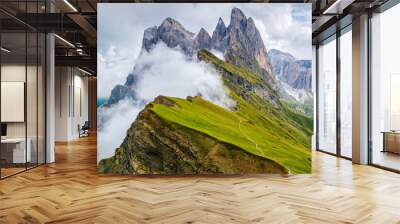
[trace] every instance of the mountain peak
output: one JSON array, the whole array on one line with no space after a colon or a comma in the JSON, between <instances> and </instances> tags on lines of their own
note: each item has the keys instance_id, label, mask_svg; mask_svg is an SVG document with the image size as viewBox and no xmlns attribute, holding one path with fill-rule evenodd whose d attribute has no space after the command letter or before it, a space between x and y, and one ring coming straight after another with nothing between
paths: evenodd
<instances>
[{"instance_id":1,"label":"mountain peak","mask_svg":"<svg viewBox=\"0 0 400 224\"><path fill-rule=\"evenodd\" d=\"M211 40L211 38L208 32L203 28L201 28L199 32L196 36L196 39L199 41L205 41L210 42Z\"/></svg>"},{"instance_id":2,"label":"mountain peak","mask_svg":"<svg viewBox=\"0 0 400 224\"><path fill-rule=\"evenodd\" d=\"M164 20L162 24L167 23L173 24L174 23L178 23L178 24L180 23L176 20L170 17L168 17L165 19Z\"/></svg>"},{"instance_id":3,"label":"mountain peak","mask_svg":"<svg viewBox=\"0 0 400 224\"><path fill-rule=\"evenodd\" d=\"M289 53L281 51L277 49L272 49L268 51L268 55L271 57L283 57L293 61L296 60L294 56Z\"/></svg>"},{"instance_id":4,"label":"mountain peak","mask_svg":"<svg viewBox=\"0 0 400 224\"><path fill-rule=\"evenodd\" d=\"M244 15L244 14L239 8L235 7L234 7L231 12L231 15L239 16L243 18L247 17Z\"/></svg>"},{"instance_id":5,"label":"mountain peak","mask_svg":"<svg viewBox=\"0 0 400 224\"><path fill-rule=\"evenodd\" d=\"M201 28L195 39L195 42L194 47L199 49L203 49L203 48L207 49L210 48L211 42L211 38L207 31L203 28Z\"/></svg>"},{"instance_id":6,"label":"mountain peak","mask_svg":"<svg viewBox=\"0 0 400 224\"><path fill-rule=\"evenodd\" d=\"M203 28L201 28L198 34L198 36L204 35L208 35L209 36L208 32Z\"/></svg>"},{"instance_id":7,"label":"mountain peak","mask_svg":"<svg viewBox=\"0 0 400 224\"><path fill-rule=\"evenodd\" d=\"M186 31L181 23L180 23L176 20L170 17L167 17L162 23L160 26L161 27L169 28L170 27L174 27L179 29L184 30Z\"/></svg>"},{"instance_id":8,"label":"mountain peak","mask_svg":"<svg viewBox=\"0 0 400 224\"><path fill-rule=\"evenodd\" d=\"M252 17L249 17L247 20L247 24L253 26L255 26L255 23Z\"/></svg>"},{"instance_id":9,"label":"mountain peak","mask_svg":"<svg viewBox=\"0 0 400 224\"><path fill-rule=\"evenodd\" d=\"M226 26L224 22L221 17L220 17L218 21L217 25L214 32L220 33L221 34L225 33L226 29Z\"/></svg>"},{"instance_id":10,"label":"mountain peak","mask_svg":"<svg viewBox=\"0 0 400 224\"><path fill-rule=\"evenodd\" d=\"M235 8L232 9L231 14L231 25L237 25L242 24L246 21L246 17L242 11L240 9L235 7Z\"/></svg>"},{"instance_id":11,"label":"mountain peak","mask_svg":"<svg viewBox=\"0 0 400 224\"><path fill-rule=\"evenodd\" d=\"M220 16L217 24L217 27L222 26L220 27L225 27L226 28L225 24L222 18Z\"/></svg>"}]
</instances>

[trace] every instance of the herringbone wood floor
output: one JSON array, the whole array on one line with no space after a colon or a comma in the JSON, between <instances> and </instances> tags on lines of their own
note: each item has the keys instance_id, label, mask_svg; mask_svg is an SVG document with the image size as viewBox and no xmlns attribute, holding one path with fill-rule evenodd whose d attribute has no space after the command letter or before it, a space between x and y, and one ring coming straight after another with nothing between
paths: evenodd
<instances>
[{"instance_id":1,"label":"herringbone wood floor","mask_svg":"<svg viewBox=\"0 0 400 224\"><path fill-rule=\"evenodd\" d=\"M400 223L400 175L375 168L366 166L353 165L348 161L317 152L313 153L313 174L284 177L276 175L263 175L212 177L208 176L196 177L140 177L100 175L96 173L96 138L92 137L67 144L57 144L56 163L40 167L10 178L0 181L0 223L179 223L386 223Z\"/></svg>"}]
</instances>

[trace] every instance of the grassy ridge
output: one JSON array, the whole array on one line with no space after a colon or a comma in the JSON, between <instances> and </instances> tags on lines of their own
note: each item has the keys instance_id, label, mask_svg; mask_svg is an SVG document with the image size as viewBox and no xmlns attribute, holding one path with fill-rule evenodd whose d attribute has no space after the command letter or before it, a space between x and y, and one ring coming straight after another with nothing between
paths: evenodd
<instances>
[{"instance_id":1,"label":"grassy ridge","mask_svg":"<svg viewBox=\"0 0 400 224\"><path fill-rule=\"evenodd\" d=\"M176 106L167 106L159 104L154 104L152 109L155 113L166 121L192 129L208 135L220 141L234 145L250 153L275 161L284 167L291 173L309 173L311 168L310 151L303 145L298 143L295 139L291 139L290 136L282 136L277 133L280 128L277 127L265 118L256 115L257 120L250 120L242 115L248 111L249 107L239 112L233 112L197 97L190 101L178 98L168 97L171 101L175 102ZM269 124L271 125L267 128L260 124L258 119L266 119L262 124ZM245 102L241 107L243 108Z\"/></svg>"},{"instance_id":2,"label":"grassy ridge","mask_svg":"<svg viewBox=\"0 0 400 224\"><path fill-rule=\"evenodd\" d=\"M312 129L312 118L290 109L288 105L280 101L277 92L264 80L249 70L223 61L219 59L206 50L201 50L198 54L199 58L211 64L222 74L225 86L229 89L230 95L236 102L236 112L231 111L213 104L198 97L188 100L170 97L169 98L176 106L167 106L159 104L154 104L152 110L159 116L167 121L208 135L222 142L234 145L252 154L272 160L284 167L289 173L311 173L311 161L310 144ZM262 98L250 89L253 87L266 90L269 95L268 99Z\"/></svg>"},{"instance_id":3,"label":"grassy ridge","mask_svg":"<svg viewBox=\"0 0 400 224\"><path fill-rule=\"evenodd\" d=\"M286 104L280 101L278 93L264 80L249 70L223 61L219 59L207 51L201 50L198 54L199 58L213 65L222 75L224 83L229 91L231 96L236 102L236 108L235 112L218 106L199 97L188 100L171 97L167 98L174 102L174 106L154 103L151 109L162 119L173 124L177 127L182 127L205 134L225 143L235 146L252 154L272 160L280 165L290 173L311 173L310 139L312 131L312 118L293 110ZM267 97L262 97L255 93L255 89L265 90Z\"/></svg>"}]
</instances>

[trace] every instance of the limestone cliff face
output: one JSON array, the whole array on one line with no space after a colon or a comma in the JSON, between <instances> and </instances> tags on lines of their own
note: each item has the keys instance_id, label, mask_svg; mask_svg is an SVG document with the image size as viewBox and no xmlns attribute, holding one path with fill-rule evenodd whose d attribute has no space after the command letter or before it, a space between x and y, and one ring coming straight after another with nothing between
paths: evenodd
<instances>
[{"instance_id":1,"label":"limestone cliff face","mask_svg":"<svg viewBox=\"0 0 400 224\"><path fill-rule=\"evenodd\" d=\"M271 65L270 65L266 48L259 32L252 18L247 18L239 8L233 8L231 15L231 24L227 27L226 35L222 41L222 42L226 41L228 46L224 51L228 61L236 65L250 68L254 72L262 77L272 85L275 85L275 79L273 74Z\"/></svg>"},{"instance_id":2,"label":"limestone cliff face","mask_svg":"<svg viewBox=\"0 0 400 224\"><path fill-rule=\"evenodd\" d=\"M273 49L268 52L269 58L271 62L275 76L280 80L288 84L295 89L303 89L311 92L312 71L311 62L310 60L298 60L293 56L291 54L287 53L274 49Z\"/></svg>"},{"instance_id":3,"label":"limestone cliff face","mask_svg":"<svg viewBox=\"0 0 400 224\"><path fill-rule=\"evenodd\" d=\"M226 174L255 173L286 173L285 169L278 164L270 160L254 155L250 154L243 150L231 145L220 142L206 135L187 128L170 123L160 118L156 113L151 110L153 104L162 104L171 107L176 106L173 102L161 96L156 98L154 102L148 105L138 116L136 120L129 129L123 142L116 152L114 156L100 161L98 168L99 172L108 173L133 174L195 174L222 173Z\"/></svg>"}]
</instances>

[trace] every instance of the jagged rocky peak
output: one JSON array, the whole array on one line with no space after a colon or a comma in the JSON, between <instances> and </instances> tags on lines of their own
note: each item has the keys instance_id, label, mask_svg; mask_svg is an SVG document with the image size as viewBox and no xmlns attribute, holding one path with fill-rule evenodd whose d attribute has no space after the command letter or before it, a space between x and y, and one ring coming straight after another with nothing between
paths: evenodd
<instances>
[{"instance_id":1,"label":"jagged rocky peak","mask_svg":"<svg viewBox=\"0 0 400 224\"><path fill-rule=\"evenodd\" d=\"M245 26L247 21L247 19L243 12L238 8L237 9L236 7L232 9L231 14L231 20L230 25L234 27Z\"/></svg>"},{"instance_id":2,"label":"jagged rocky peak","mask_svg":"<svg viewBox=\"0 0 400 224\"><path fill-rule=\"evenodd\" d=\"M227 27L226 26L224 22L221 17L220 17L218 21L217 25L213 33L213 39L215 35L217 37L221 37L223 38L225 36Z\"/></svg>"},{"instance_id":3,"label":"jagged rocky peak","mask_svg":"<svg viewBox=\"0 0 400 224\"><path fill-rule=\"evenodd\" d=\"M203 28L202 27L196 37L198 39L211 39L211 38L207 31Z\"/></svg>"},{"instance_id":4,"label":"jagged rocky peak","mask_svg":"<svg viewBox=\"0 0 400 224\"><path fill-rule=\"evenodd\" d=\"M157 43L158 39L157 30L157 26L152 26L154 27L150 27L146 29L145 29L143 37L142 46L142 48L146 50L146 51L150 51L155 44Z\"/></svg>"},{"instance_id":5,"label":"jagged rocky peak","mask_svg":"<svg viewBox=\"0 0 400 224\"><path fill-rule=\"evenodd\" d=\"M256 36L257 34L259 35L253 19L251 17L249 18L248 19L246 25L246 33L250 36Z\"/></svg>"},{"instance_id":6,"label":"jagged rocky peak","mask_svg":"<svg viewBox=\"0 0 400 224\"><path fill-rule=\"evenodd\" d=\"M194 34L188 31L177 21L173 19L168 17L163 22L158 28L157 32L158 34L159 39L160 39L169 47L174 48L178 46L182 48L185 51L189 51L186 53L191 53L190 43L192 40L194 36Z\"/></svg>"},{"instance_id":7,"label":"jagged rocky peak","mask_svg":"<svg viewBox=\"0 0 400 224\"><path fill-rule=\"evenodd\" d=\"M221 30L226 31L226 26L222 18L220 16L217 24L216 29L217 30Z\"/></svg>"},{"instance_id":8,"label":"jagged rocky peak","mask_svg":"<svg viewBox=\"0 0 400 224\"><path fill-rule=\"evenodd\" d=\"M195 44L194 48L197 49L209 49L211 47L211 43L212 41L210 36L207 31L203 28L201 28L199 32L196 36L195 40Z\"/></svg>"},{"instance_id":9,"label":"jagged rocky peak","mask_svg":"<svg viewBox=\"0 0 400 224\"><path fill-rule=\"evenodd\" d=\"M158 31L160 34L166 32L172 33L173 32L177 32L184 35L183 38L188 37L193 37L194 35L193 33L185 29L181 23L180 23L176 20L172 18L168 17L169 18L166 18L158 28Z\"/></svg>"},{"instance_id":10,"label":"jagged rocky peak","mask_svg":"<svg viewBox=\"0 0 400 224\"><path fill-rule=\"evenodd\" d=\"M189 55L193 53L193 43L195 34L185 29L182 24L172 18L168 17L159 26L155 26L147 28L144 32L142 47L144 49L148 52L161 40L169 47L174 48L179 46L183 50Z\"/></svg>"},{"instance_id":11,"label":"jagged rocky peak","mask_svg":"<svg viewBox=\"0 0 400 224\"><path fill-rule=\"evenodd\" d=\"M272 72L272 68L269 62L267 52L264 43L258 30L252 18L247 18L241 10L237 8L233 8L231 14L231 22L227 29L226 37L228 45L227 52L228 52L226 60L238 66L246 66L269 82L273 85L275 81ZM258 63L254 63L255 60Z\"/></svg>"},{"instance_id":12,"label":"jagged rocky peak","mask_svg":"<svg viewBox=\"0 0 400 224\"><path fill-rule=\"evenodd\" d=\"M227 34L227 28L222 18L219 18L218 22L214 31L213 30L212 39L212 45L211 47L222 52L224 52L226 49L228 44L227 43L226 32Z\"/></svg>"}]
</instances>

